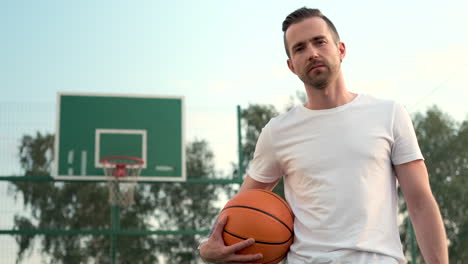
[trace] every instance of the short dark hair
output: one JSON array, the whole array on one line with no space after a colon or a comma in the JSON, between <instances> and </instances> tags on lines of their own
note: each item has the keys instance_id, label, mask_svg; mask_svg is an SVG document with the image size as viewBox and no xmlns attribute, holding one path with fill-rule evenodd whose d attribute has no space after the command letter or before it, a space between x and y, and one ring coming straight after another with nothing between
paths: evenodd
<instances>
[{"instance_id":1,"label":"short dark hair","mask_svg":"<svg viewBox=\"0 0 468 264\"><path fill-rule=\"evenodd\" d=\"M296 10L287 16L283 22L282 26L284 42L286 53L289 59L290 55L287 45L286 34L287 29L293 24L299 23L308 18L315 17L319 17L325 21L332 34L334 38L335 42L339 42L340 38L336 28L332 22L324 15L322 13L319 9L314 9L303 7Z\"/></svg>"}]
</instances>

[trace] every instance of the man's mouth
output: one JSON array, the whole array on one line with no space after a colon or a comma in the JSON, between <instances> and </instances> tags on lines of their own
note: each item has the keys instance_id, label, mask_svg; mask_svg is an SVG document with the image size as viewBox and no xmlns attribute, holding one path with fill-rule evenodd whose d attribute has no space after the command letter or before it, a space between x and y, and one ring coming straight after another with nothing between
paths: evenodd
<instances>
[{"instance_id":1,"label":"man's mouth","mask_svg":"<svg viewBox=\"0 0 468 264\"><path fill-rule=\"evenodd\" d=\"M316 64L318 65L314 65L310 67L309 72L314 70L316 69L325 68L326 66L322 64Z\"/></svg>"}]
</instances>

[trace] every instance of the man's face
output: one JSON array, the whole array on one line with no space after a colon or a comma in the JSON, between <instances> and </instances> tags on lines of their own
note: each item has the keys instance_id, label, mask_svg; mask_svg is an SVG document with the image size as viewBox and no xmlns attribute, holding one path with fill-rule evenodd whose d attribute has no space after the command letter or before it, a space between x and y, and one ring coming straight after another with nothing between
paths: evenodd
<instances>
[{"instance_id":1,"label":"man's face","mask_svg":"<svg viewBox=\"0 0 468 264\"><path fill-rule=\"evenodd\" d=\"M287 47L290 54L290 59L288 59L288 65L292 72L296 74L306 85L318 89L322 89L326 87L337 78L340 71L341 60L345 57L345 47L343 43L336 43L325 21L317 17L311 17L299 23L291 25L286 32Z\"/></svg>"}]
</instances>

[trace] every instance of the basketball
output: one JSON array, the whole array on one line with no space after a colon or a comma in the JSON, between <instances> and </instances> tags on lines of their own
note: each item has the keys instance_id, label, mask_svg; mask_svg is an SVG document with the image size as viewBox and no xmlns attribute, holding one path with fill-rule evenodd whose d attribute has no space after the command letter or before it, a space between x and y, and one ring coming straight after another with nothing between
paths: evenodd
<instances>
[{"instance_id":1,"label":"basketball","mask_svg":"<svg viewBox=\"0 0 468 264\"><path fill-rule=\"evenodd\" d=\"M266 190L255 189L242 192L233 197L225 206L221 212L220 217L227 215L228 219L223 231L223 238L226 245L231 245L249 238L255 238L255 243L251 246L246 248L238 252L238 254L251 254L262 253L264 258L254 263L261 263L276 264L285 258L290 246L293 241L293 226L294 216L287 202L274 193Z\"/></svg>"}]
</instances>

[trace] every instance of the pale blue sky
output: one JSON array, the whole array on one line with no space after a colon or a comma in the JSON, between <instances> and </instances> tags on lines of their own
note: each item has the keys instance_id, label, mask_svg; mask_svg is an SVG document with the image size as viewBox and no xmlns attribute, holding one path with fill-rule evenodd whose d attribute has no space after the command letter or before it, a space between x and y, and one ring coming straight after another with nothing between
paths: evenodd
<instances>
[{"instance_id":1,"label":"pale blue sky","mask_svg":"<svg viewBox=\"0 0 468 264\"><path fill-rule=\"evenodd\" d=\"M48 0L44 1L2 0L0 4L1 59L0 70L1 103L9 102L20 103L40 102L54 107L57 92L79 92L169 95L182 95L186 97L187 109L187 140L198 138L207 139L214 149L219 169L226 169L236 158L236 105L246 106L250 103L270 103L281 109L295 92L304 88L301 83L287 68L282 39L281 24L285 16L295 9L304 6L320 8L336 25L343 41L347 46L347 56L342 64L349 90L401 101L412 112L424 110L427 105L436 104L459 120L465 118L468 111L466 106L468 75L468 28L467 1L460 0L438 1L252 1L248 0L234 1L148 1L82 0L78 1ZM41 116L54 122L56 113Z\"/></svg>"}]
</instances>

